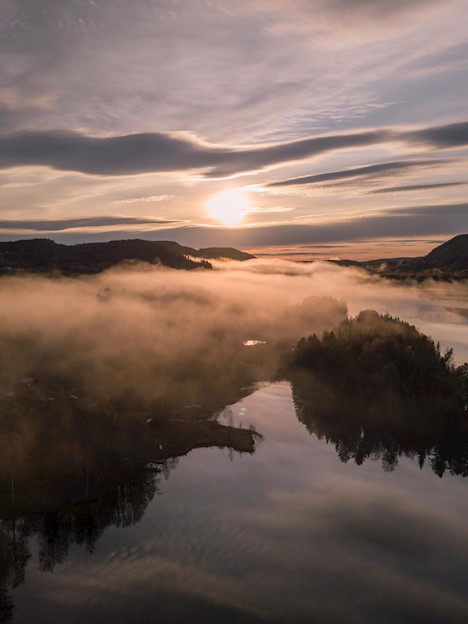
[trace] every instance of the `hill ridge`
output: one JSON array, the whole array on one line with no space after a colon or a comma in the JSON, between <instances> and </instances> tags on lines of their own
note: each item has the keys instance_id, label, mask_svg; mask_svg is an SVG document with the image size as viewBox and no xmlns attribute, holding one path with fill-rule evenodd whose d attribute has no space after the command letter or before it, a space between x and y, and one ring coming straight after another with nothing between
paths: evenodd
<instances>
[{"instance_id":1,"label":"hill ridge","mask_svg":"<svg viewBox=\"0 0 468 624\"><path fill-rule=\"evenodd\" d=\"M377 259L365 261L339 260L333 262L341 266L356 266L388 278L405 280L412 279L419 281L430 279L447 281L468 279L468 234L459 234L431 250L427 255L419 257Z\"/></svg>"},{"instance_id":2,"label":"hill ridge","mask_svg":"<svg viewBox=\"0 0 468 624\"><path fill-rule=\"evenodd\" d=\"M181 245L174 241L150 241L143 239L127 239L102 242L79 243L72 245L66 245L47 238L35 238L14 241L0 242L0 272L23 271L38 273L58 272L69 275L86 274L95 274L127 261L138 261L162 265L170 268L190 270L201 268L208 269L213 267L207 260L223 258L238 260L245 260L255 257L236 249L230 248L207 248L199 250Z\"/></svg>"}]
</instances>

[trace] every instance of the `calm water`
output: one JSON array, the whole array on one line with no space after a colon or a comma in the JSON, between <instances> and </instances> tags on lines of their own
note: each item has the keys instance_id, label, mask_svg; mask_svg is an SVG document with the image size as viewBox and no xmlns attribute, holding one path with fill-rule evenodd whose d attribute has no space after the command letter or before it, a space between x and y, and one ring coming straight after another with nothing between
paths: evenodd
<instances>
[{"instance_id":1,"label":"calm water","mask_svg":"<svg viewBox=\"0 0 468 624\"><path fill-rule=\"evenodd\" d=\"M468 543L466 482L460 476L437 477L428 465L420 469L417 462L403 458L393 472L384 472L380 461L368 461L361 465L340 462L334 448L310 434L296 417L289 384L284 382L264 387L227 410L222 418L232 424L253 425L264 437L253 456L215 448L196 450L181 458L148 506L140 522L126 528L109 527L98 540L93 554L83 546L71 545L68 556L50 572L39 571L37 536L29 539L31 558L27 564L26 581L11 592L17 622L376 622L465 622L468 611L467 579ZM61 543L52 546L55 554Z\"/></svg>"}]
</instances>

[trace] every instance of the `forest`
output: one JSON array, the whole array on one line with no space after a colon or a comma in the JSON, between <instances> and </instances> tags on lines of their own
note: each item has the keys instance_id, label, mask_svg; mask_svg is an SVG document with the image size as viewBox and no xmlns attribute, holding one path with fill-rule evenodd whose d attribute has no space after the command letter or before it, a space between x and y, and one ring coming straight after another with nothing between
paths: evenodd
<instances>
[{"instance_id":1,"label":"forest","mask_svg":"<svg viewBox=\"0 0 468 624\"><path fill-rule=\"evenodd\" d=\"M436 473L440 476L447 470L453 474L468 475L468 364L454 366L452 349L442 354L440 347L410 324L399 319L369 310L359 313L355 318L343 320L334 330L324 332L320 338L315 334L301 339L291 357L290 374L298 419L305 424L309 431L335 445L338 454L343 461L351 459L360 464L369 457L382 459L385 468L391 470L397 465L399 456L417 457L422 466L427 458Z\"/></svg>"}]
</instances>

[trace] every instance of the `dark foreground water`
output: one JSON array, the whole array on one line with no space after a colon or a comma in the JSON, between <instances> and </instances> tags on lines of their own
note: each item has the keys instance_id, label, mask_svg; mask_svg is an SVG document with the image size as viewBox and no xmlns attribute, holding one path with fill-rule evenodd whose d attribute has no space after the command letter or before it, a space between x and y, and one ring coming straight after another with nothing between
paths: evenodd
<instances>
[{"instance_id":1,"label":"dark foreground water","mask_svg":"<svg viewBox=\"0 0 468 624\"><path fill-rule=\"evenodd\" d=\"M196 449L164 469L167 479L159 470L133 493L127 484L119 502L113 497L92 503L72 519L64 516L30 519L30 529L19 530L20 521L4 521L2 538L6 551L13 552L17 571L16 588L7 587L4 594L3 621L35 623L186 623L314 622L373 623L463 623L468 617L468 503L466 478L445 473L441 479L434 471L428 455L421 470L418 460L401 457L391 471L384 471L382 458L357 463L340 461L334 446L310 433L297 418L288 382L265 386L225 411L220 421L245 428L252 424L263 436L253 454L215 448Z\"/></svg>"}]
</instances>

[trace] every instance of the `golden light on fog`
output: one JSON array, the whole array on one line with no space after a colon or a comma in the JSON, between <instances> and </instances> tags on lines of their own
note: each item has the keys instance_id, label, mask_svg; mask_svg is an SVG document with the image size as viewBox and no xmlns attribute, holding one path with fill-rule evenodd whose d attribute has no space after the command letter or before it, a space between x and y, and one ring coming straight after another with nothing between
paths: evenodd
<instances>
[{"instance_id":1,"label":"golden light on fog","mask_svg":"<svg viewBox=\"0 0 468 624\"><path fill-rule=\"evenodd\" d=\"M243 221L245 217L252 209L251 205L246 197L242 192L234 190L230 190L221 193L212 198L208 203L209 210L212 217L219 221L224 225L229 226L239 225Z\"/></svg>"}]
</instances>

